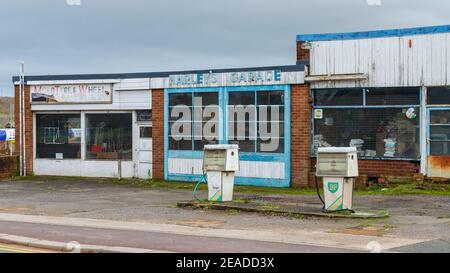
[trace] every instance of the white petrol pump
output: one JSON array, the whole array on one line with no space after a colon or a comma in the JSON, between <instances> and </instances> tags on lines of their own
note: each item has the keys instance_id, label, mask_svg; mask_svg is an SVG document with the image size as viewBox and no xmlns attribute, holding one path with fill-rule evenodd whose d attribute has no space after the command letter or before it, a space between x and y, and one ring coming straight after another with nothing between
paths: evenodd
<instances>
[{"instance_id":1,"label":"white petrol pump","mask_svg":"<svg viewBox=\"0 0 450 273\"><path fill-rule=\"evenodd\" d=\"M316 176L323 178L323 187L325 199L324 202L324 207L325 211L333 211L352 210L353 206L353 191L355 182L355 178L359 176L358 166L357 151L356 147L342 148L328 147L326 148L319 148L317 153Z\"/></svg>"},{"instance_id":2,"label":"white petrol pump","mask_svg":"<svg viewBox=\"0 0 450 273\"><path fill-rule=\"evenodd\" d=\"M206 176L208 187L208 201L229 202L233 200L233 193L235 172L239 170L239 156L238 152L239 150L238 145L224 144L220 144L216 145L205 145L204 148L203 171Z\"/></svg>"}]
</instances>

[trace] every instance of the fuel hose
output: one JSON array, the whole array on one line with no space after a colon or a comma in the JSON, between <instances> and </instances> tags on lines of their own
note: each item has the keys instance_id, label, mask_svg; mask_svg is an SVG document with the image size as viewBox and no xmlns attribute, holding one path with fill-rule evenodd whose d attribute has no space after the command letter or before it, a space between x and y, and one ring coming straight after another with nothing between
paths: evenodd
<instances>
[{"instance_id":1,"label":"fuel hose","mask_svg":"<svg viewBox=\"0 0 450 273\"><path fill-rule=\"evenodd\" d=\"M197 192L198 187L203 183L207 183L206 173L205 175L204 172L201 178L196 184L192 192L193 198L196 201L200 202L204 202L208 201L206 199L198 198L196 194Z\"/></svg>"},{"instance_id":2,"label":"fuel hose","mask_svg":"<svg viewBox=\"0 0 450 273\"><path fill-rule=\"evenodd\" d=\"M319 198L323 205L322 211L323 210L324 212L325 208L325 203L321 195L320 194L318 183L317 178L315 179L316 187L316 191Z\"/></svg>"}]
</instances>

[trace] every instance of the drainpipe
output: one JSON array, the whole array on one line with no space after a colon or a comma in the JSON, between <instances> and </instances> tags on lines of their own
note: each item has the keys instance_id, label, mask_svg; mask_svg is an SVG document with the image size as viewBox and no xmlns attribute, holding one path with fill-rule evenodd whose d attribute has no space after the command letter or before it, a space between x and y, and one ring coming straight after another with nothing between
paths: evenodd
<instances>
[{"instance_id":1,"label":"drainpipe","mask_svg":"<svg viewBox=\"0 0 450 273\"><path fill-rule=\"evenodd\" d=\"M118 161L118 180L121 180L122 178L122 161L120 158Z\"/></svg>"},{"instance_id":2,"label":"drainpipe","mask_svg":"<svg viewBox=\"0 0 450 273\"><path fill-rule=\"evenodd\" d=\"M22 125L23 127L22 120L22 78L19 74L20 83L19 81L19 112L18 110L19 116L19 138L20 148L19 146L20 153L19 158L20 172L20 176L23 176L23 151L22 146L23 148L22 133ZM20 72L20 67L19 70Z\"/></svg>"},{"instance_id":3,"label":"drainpipe","mask_svg":"<svg viewBox=\"0 0 450 273\"><path fill-rule=\"evenodd\" d=\"M23 60L20 64L20 75L21 79L20 81L22 88L22 109L23 135L23 176L27 176L26 159L26 135L25 108L25 94L24 75L24 64Z\"/></svg>"},{"instance_id":4,"label":"drainpipe","mask_svg":"<svg viewBox=\"0 0 450 273\"><path fill-rule=\"evenodd\" d=\"M427 112L427 88L424 86L422 86L421 91L421 97L420 126L420 132L421 146L420 144L421 149L420 154L421 154L420 169L421 174L426 175L427 175L428 167L428 149L429 141L427 133L429 124L428 125Z\"/></svg>"},{"instance_id":5,"label":"drainpipe","mask_svg":"<svg viewBox=\"0 0 450 273\"><path fill-rule=\"evenodd\" d=\"M10 123L10 128L12 128L13 124L12 111L13 113L12 108L13 104L11 102L9 106ZM10 157L14 156L13 155L13 143L10 139L9 144L9 145ZM14 127L15 129L15 126Z\"/></svg>"}]
</instances>

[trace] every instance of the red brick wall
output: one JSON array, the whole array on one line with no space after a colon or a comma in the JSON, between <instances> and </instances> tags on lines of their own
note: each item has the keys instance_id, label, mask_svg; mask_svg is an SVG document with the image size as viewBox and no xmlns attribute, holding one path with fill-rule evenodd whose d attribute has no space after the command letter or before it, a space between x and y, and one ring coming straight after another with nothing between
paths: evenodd
<instances>
[{"instance_id":1,"label":"red brick wall","mask_svg":"<svg viewBox=\"0 0 450 273\"><path fill-rule=\"evenodd\" d=\"M384 160L359 160L359 166L360 174L364 175L373 176L412 176L419 171L419 163L417 162L406 161Z\"/></svg>"},{"instance_id":2,"label":"red brick wall","mask_svg":"<svg viewBox=\"0 0 450 273\"><path fill-rule=\"evenodd\" d=\"M153 89L152 92L152 122L153 152L153 178L158 179L164 179L164 89Z\"/></svg>"},{"instance_id":3,"label":"red brick wall","mask_svg":"<svg viewBox=\"0 0 450 273\"><path fill-rule=\"evenodd\" d=\"M420 166L419 162L408 161L394 160L358 160L358 164L360 177L360 181L364 176L369 177L401 177L411 177L415 174L420 172ZM311 158L310 186L315 186L315 180L312 178L315 177L315 172L316 160Z\"/></svg>"},{"instance_id":4,"label":"red brick wall","mask_svg":"<svg viewBox=\"0 0 450 273\"><path fill-rule=\"evenodd\" d=\"M310 50L308 49L303 49L302 46L305 43L303 42L297 42L297 48L296 46L297 52L297 61L309 61L310 57Z\"/></svg>"},{"instance_id":5,"label":"red brick wall","mask_svg":"<svg viewBox=\"0 0 450 273\"><path fill-rule=\"evenodd\" d=\"M4 157L0 157L0 179L3 178L8 178L12 176L17 175L17 171L19 167L19 160L17 156L9 157L10 156Z\"/></svg>"},{"instance_id":6,"label":"red brick wall","mask_svg":"<svg viewBox=\"0 0 450 273\"><path fill-rule=\"evenodd\" d=\"M26 138L25 136L26 154L26 165L27 175L33 175L33 116L31 111L30 96L30 86L25 86L25 90L24 94L25 98L25 132ZM19 103L20 96L19 95L19 85L15 85L15 92L14 106L15 114L16 133L15 152L18 156L20 152L20 133L19 129L20 125L20 121L19 110L20 110Z\"/></svg>"},{"instance_id":7,"label":"red brick wall","mask_svg":"<svg viewBox=\"0 0 450 273\"><path fill-rule=\"evenodd\" d=\"M308 179L311 166L310 156L311 138L311 114L312 110L309 89L309 85L292 85L291 88L291 187L301 187L308 186Z\"/></svg>"}]
</instances>

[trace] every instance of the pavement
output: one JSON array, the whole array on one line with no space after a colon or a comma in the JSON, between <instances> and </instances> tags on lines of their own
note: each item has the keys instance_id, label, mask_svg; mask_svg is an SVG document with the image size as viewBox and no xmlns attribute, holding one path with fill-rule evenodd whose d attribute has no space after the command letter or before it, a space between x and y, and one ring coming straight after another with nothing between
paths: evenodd
<instances>
[{"instance_id":1,"label":"pavement","mask_svg":"<svg viewBox=\"0 0 450 273\"><path fill-rule=\"evenodd\" d=\"M0 254L14 254L33 253L56 253L56 251L52 251L48 249L42 249L30 247L19 244L14 244L10 243L6 244L4 243L0 243Z\"/></svg>"},{"instance_id":2,"label":"pavement","mask_svg":"<svg viewBox=\"0 0 450 273\"><path fill-rule=\"evenodd\" d=\"M341 252L377 250L403 252L450 252L450 203L448 197L426 196L356 196L354 202L359 209L382 209L389 212L390 217L386 219L332 219L311 217L299 218L232 211L195 210L177 207L176 203L193 199L190 190L151 189L142 187L101 183L95 179L56 179L34 178L29 180L4 180L0 182L0 233L4 233L44 240L62 242L76 241L82 244L136 248L160 252ZM268 195L262 196L243 194L236 194L236 198L242 199L249 198L272 202L296 203L305 206L316 206L320 204L315 196Z\"/></svg>"},{"instance_id":3,"label":"pavement","mask_svg":"<svg viewBox=\"0 0 450 273\"><path fill-rule=\"evenodd\" d=\"M258 238L254 236L234 236L232 232L223 237L222 230L205 233L187 229L181 230L174 230L166 226L156 226L134 223L130 224L116 223L110 221L90 222L89 225L94 227L86 227L85 219L59 219L55 218L47 219L40 217L40 219L34 218L30 222L0 221L0 225L9 227L1 230L23 234L30 237L5 235L13 243L29 246L48 248L60 251L64 251L68 243L78 245L79 252L114 253L157 253L180 252L202 253L206 252L213 253L247 252L258 253L278 252L285 253L326 252L326 253L361 252L361 250L313 245L301 243L281 242L273 238ZM40 224L41 221L49 222L53 224ZM0 242L4 240L1 236ZM19 217L21 221L25 220ZM93 243L97 245L88 245Z\"/></svg>"}]
</instances>

